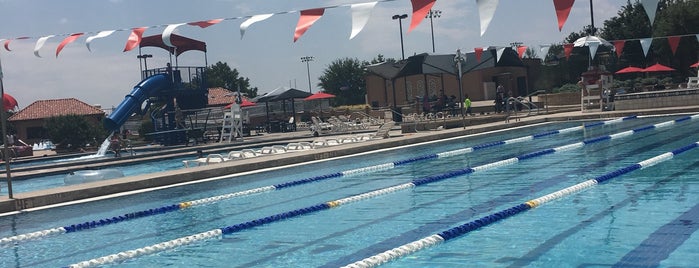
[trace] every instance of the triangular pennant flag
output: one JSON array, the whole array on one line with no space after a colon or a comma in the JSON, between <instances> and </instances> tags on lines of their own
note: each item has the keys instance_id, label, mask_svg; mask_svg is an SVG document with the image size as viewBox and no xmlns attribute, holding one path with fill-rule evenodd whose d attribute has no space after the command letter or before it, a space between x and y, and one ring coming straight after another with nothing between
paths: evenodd
<instances>
[{"instance_id":1,"label":"triangular pennant flag","mask_svg":"<svg viewBox=\"0 0 699 268\"><path fill-rule=\"evenodd\" d=\"M248 19L242 23L241 23L240 27L241 41L248 27L254 23L262 21L267 19L273 16L275 14L261 14L259 15L255 15Z\"/></svg>"},{"instance_id":2,"label":"triangular pennant flag","mask_svg":"<svg viewBox=\"0 0 699 268\"><path fill-rule=\"evenodd\" d=\"M176 30L177 27L187 24L185 23L181 23L177 24L171 24L166 27L161 36L162 40L164 44L170 47L177 47L171 43L171 37L172 33Z\"/></svg>"},{"instance_id":3,"label":"triangular pennant flag","mask_svg":"<svg viewBox=\"0 0 699 268\"><path fill-rule=\"evenodd\" d=\"M411 0L413 11L410 26L408 30L408 33L412 31L416 27L420 24L420 23L426 16L434 4L435 4L436 0Z\"/></svg>"},{"instance_id":4,"label":"triangular pennant flag","mask_svg":"<svg viewBox=\"0 0 699 268\"><path fill-rule=\"evenodd\" d=\"M133 28L131 33L128 39L123 52L125 52L129 51L133 49L139 45L142 39L142 36L147 27L142 27L138 28Z\"/></svg>"},{"instance_id":5,"label":"triangular pennant flag","mask_svg":"<svg viewBox=\"0 0 699 268\"><path fill-rule=\"evenodd\" d=\"M647 56L648 52L652 42L652 38L644 38L639 40L643 50L644 54L644 56Z\"/></svg>"},{"instance_id":6,"label":"triangular pennant flag","mask_svg":"<svg viewBox=\"0 0 699 268\"><path fill-rule=\"evenodd\" d=\"M487 29L489 24L493 17L498 4L500 0L476 0L477 2L478 9L480 21L481 37Z\"/></svg>"},{"instance_id":7,"label":"triangular pennant flag","mask_svg":"<svg viewBox=\"0 0 699 268\"><path fill-rule=\"evenodd\" d=\"M378 2L368 2L370 3L352 4L350 8L351 9L352 23L352 29L350 39L352 39L361 31L368 21L369 17L370 19L371 12L377 3Z\"/></svg>"},{"instance_id":8,"label":"triangular pennant flag","mask_svg":"<svg viewBox=\"0 0 699 268\"><path fill-rule=\"evenodd\" d=\"M54 37L56 35L48 35L50 36L45 36L38 39L35 46L34 51L34 55L37 57L41 58L40 54L39 56L39 51L44 45L46 41L50 38ZM7 47L7 42L6 44L6 49Z\"/></svg>"},{"instance_id":9,"label":"triangular pennant flag","mask_svg":"<svg viewBox=\"0 0 699 268\"><path fill-rule=\"evenodd\" d=\"M668 38L668 42L670 47L673 54L674 55L675 55L681 38L681 36L669 36Z\"/></svg>"},{"instance_id":10,"label":"triangular pennant flag","mask_svg":"<svg viewBox=\"0 0 699 268\"><path fill-rule=\"evenodd\" d=\"M657 9L659 0L641 0L641 3L649 19L651 27L653 25L656 14Z\"/></svg>"},{"instance_id":11,"label":"triangular pennant flag","mask_svg":"<svg viewBox=\"0 0 699 268\"><path fill-rule=\"evenodd\" d=\"M518 46L517 48L518 56L521 60L523 57L523 56L527 49L527 46Z\"/></svg>"},{"instance_id":12,"label":"triangular pennant flag","mask_svg":"<svg viewBox=\"0 0 699 268\"><path fill-rule=\"evenodd\" d=\"M475 57L476 55L477 62L480 62L481 61L481 57L483 52L483 48L481 47L477 47L479 48L475 48L474 51Z\"/></svg>"},{"instance_id":13,"label":"triangular pennant flag","mask_svg":"<svg viewBox=\"0 0 699 268\"><path fill-rule=\"evenodd\" d=\"M213 19L211 20L203 21L191 22L186 24L193 26L197 26L201 28L206 28L213 25L217 24L224 20L225 19Z\"/></svg>"},{"instance_id":14,"label":"triangular pennant flag","mask_svg":"<svg viewBox=\"0 0 699 268\"><path fill-rule=\"evenodd\" d=\"M572 52L574 46L575 45L571 43L569 44L564 44L564 51L566 59L570 59L569 58Z\"/></svg>"},{"instance_id":15,"label":"triangular pennant flag","mask_svg":"<svg viewBox=\"0 0 699 268\"><path fill-rule=\"evenodd\" d=\"M57 58L59 54L66 45L73 42L85 33L74 33L64 39L58 46L56 50L56 56Z\"/></svg>"},{"instance_id":16,"label":"triangular pennant flag","mask_svg":"<svg viewBox=\"0 0 699 268\"><path fill-rule=\"evenodd\" d=\"M324 13L325 8L317 8L315 9L302 10L300 16L299 20L295 29L294 38L294 43L314 24L317 20L321 18Z\"/></svg>"},{"instance_id":17,"label":"triangular pennant flag","mask_svg":"<svg viewBox=\"0 0 699 268\"><path fill-rule=\"evenodd\" d=\"M596 55L596 52L600 44L600 42L588 42L588 44L587 44L589 49L591 61L592 59L593 61Z\"/></svg>"},{"instance_id":18,"label":"triangular pennant flag","mask_svg":"<svg viewBox=\"0 0 699 268\"><path fill-rule=\"evenodd\" d=\"M507 47L500 47L502 48L497 48L496 51L496 63L499 62L500 59L504 52L506 48Z\"/></svg>"},{"instance_id":19,"label":"triangular pennant flag","mask_svg":"<svg viewBox=\"0 0 699 268\"><path fill-rule=\"evenodd\" d=\"M4 42L4 46L7 51L11 51L9 47L9 46L10 43L13 39L9 39ZM15 38L14 40L30 39L28 38L30 37L18 37L20 38Z\"/></svg>"},{"instance_id":20,"label":"triangular pennant flag","mask_svg":"<svg viewBox=\"0 0 699 268\"><path fill-rule=\"evenodd\" d=\"M115 30L110 30L106 31L101 31L97 34L93 36L91 36L86 39L86 46L89 52L90 51L91 53L90 43L91 45L92 40L99 38L107 37L108 36L115 32Z\"/></svg>"},{"instance_id":21,"label":"triangular pennant flag","mask_svg":"<svg viewBox=\"0 0 699 268\"><path fill-rule=\"evenodd\" d=\"M558 21L558 25L559 31L561 31L563 26L567 20L568 17L575 0L554 0L554 6L555 8Z\"/></svg>"},{"instance_id":22,"label":"triangular pennant flag","mask_svg":"<svg viewBox=\"0 0 699 268\"><path fill-rule=\"evenodd\" d=\"M542 54L541 57L542 60L545 61L549 51L550 47L549 43L544 45L540 45L540 50Z\"/></svg>"},{"instance_id":23,"label":"triangular pennant flag","mask_svg":"<svg viewBox=\"0 0 699 268\"><path fill-rule=\"evenodd\" d=\"M616 40L615 42L614 40L614 45L617 56L618 57L620 57L623 51L623 49L625 45L625 40Z\"/></svg>"}]
</instances>

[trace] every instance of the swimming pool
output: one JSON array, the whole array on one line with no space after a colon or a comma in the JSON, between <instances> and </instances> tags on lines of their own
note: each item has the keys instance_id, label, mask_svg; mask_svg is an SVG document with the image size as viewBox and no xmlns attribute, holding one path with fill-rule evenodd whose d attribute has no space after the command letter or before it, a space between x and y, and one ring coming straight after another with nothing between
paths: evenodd
<instances>
[{"instance_id":1,"label":"swimming pool","mask_svg":"<svg viewBox=\"0 0 699 268\"><path fill-rule=\"evenodd\" d=\"M153 265L233 267L262 266L336 267L346 265L433 234L438 233L580 182L593 178L697 141L698 120L678 122L672 125L590 143L581 147L513 162L467 174L448 176L435 182L358 199L335 207L291 216L285 213L352 196L473 167L478 167L551 148L555 148L677 118L645 118L587 130L556 135L519 143L499 145L449 157L438 157L351 176L343 176L301 185L219 200L152 216L147 216L89 229L8 244L1 248L0 261L4 266L62 266L153 245L199 233L283 214L289 217L167 250L128 259L120 265L138 267ZM610 266L642 255L641 264L658 263L664 266L691 266L699 244L699 239L691 236L697 227L696 221L699 198L695 175L699 166L697 150L690 150L673 159L645 169L634 171L586 190L543 205L385 264L389 267L517 266ZM541 132L542 128L446 141L276 170L111 199L8 216L0 218L0 237L9 237L54 227L93 221L197 199L237 192L354 169L418 157ZM665 256L648 250L649 243L666 245L669 253ZM546 129L561 129L569 125L546 125ZM685 228L675 235L666 235L679 228Z\"/></svg>"}]
</instances>

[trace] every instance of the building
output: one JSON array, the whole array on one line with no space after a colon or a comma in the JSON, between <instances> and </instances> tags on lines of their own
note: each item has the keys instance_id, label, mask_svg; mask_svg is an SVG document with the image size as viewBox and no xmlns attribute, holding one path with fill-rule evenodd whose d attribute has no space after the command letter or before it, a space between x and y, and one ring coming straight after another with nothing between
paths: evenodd
<instances>
[{"instance_id":1,"label":"building","mask_svg":"<svg viewBox=\"0 0 699 268\"><path fill-rule=\"evenodd\" d=\"M462 92L460 92L457 76L458 70L455 63L455 54L437 55L419 54L397 62L388 62L367 66L367 74L365 78L367 91L367 104L373 108L390 107L403 107L403 113L412 112L404 110L414 106L416 112L422 112L418 105L425 98L434 101L444 96L449 97L454 96L462 100L467 93L472 101L494 100L497 86L502 85L506 93L510 93L514 96L525 96L529 94L530 84L527 67L513 49L507 48L501 51L501 55L497 61L497 51L494 47L484 51L478 60L474 52L466 53L462 65Z\"/></svg>"},{"instance_id":2,"label":"building","mask_svg":"<svg viewBox=\"0 0 699 268\"><path fill-rule=\"evenodd\" d=\"M93 106L74 98L65 98L67 99L38 100L9 117L8 120L14 127L17 138L28 144L32 144L48 138L47 131L45 127L47 120L52 117L71 115L78 115L83 116L90 121L95 123L96 126L101 126L105 113L98 107Z\"/></svg>"}]
</instances>

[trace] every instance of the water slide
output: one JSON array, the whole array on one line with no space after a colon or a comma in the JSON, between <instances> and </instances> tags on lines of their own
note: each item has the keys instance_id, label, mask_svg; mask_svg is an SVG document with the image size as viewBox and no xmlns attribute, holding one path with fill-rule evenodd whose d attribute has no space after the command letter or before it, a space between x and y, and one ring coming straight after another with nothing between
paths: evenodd
<instances>
[{"instance_id":1,"label":"water slide","mask_svg":"<svg viewBox=\"0 0 699 268\"><path fill-rule=\"evenodd\" d=\"M167 74L156 74L145 79L135 86L132 90L119 105L103 122L106 129L110 131L118 130L127 120L132 114L139 110L143 102L147 100L148 98L158 94L158 92L172 88L172 82Z\"/></svg>"}]
</instances>

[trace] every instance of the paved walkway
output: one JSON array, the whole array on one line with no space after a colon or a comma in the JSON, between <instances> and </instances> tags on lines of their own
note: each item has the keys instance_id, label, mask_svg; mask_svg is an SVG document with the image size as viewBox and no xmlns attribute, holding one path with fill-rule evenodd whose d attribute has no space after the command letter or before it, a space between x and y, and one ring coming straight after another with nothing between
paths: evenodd
<instances>
[{"instance_id":1,"label":"paved walkway","mask_svg":"<svg viewBox=\"0 0 699 268\"><path fill-rule=\"evenodd\" d=\"M226 162L212 165L133 176L105 181L87 183L32 192L15 194L11 200L6 196L0 197L0 213L20 210L115 194L120 194L138 190L187 182L267 168L275 168L287 165L354 154L384 148L388 148L490 131L551 121L560 121L590 119L605 119L633 115L699 113L699 106L682 107L645 110L602 112L585 112L576 111L530 116L508 121L501 120L446 129L405 133L396 127L390 133L390 138L331 146L306 151L272 155ZM233 144L211 144L192 147L182 147L168 150L168 156L191 155L193 160L196 149L221 151L227 148L231 150L247 147L257 147L274 144L286 144L290 142L311 141L315 139L308 130L288 133L273 133L245 138L244 142ZM164 152L148 156L110 160L106 162L111 164L129 162L139 162L163 157ZM32 172L45 174L53 171L45 169ZM66 167L58 167L54 172L66 172ZM99 167L102 162L89 164L91 168ZM487 115L483 116L468 117L473 119L490 117ZM463 120L453 119L457 122Z\"/></svg>"}]
</instances>

